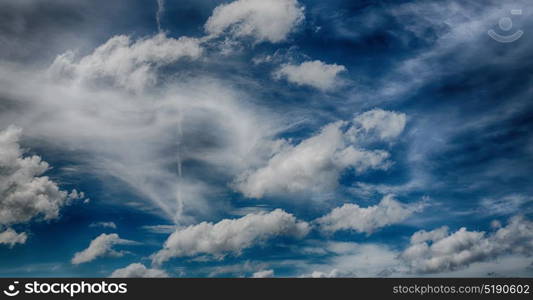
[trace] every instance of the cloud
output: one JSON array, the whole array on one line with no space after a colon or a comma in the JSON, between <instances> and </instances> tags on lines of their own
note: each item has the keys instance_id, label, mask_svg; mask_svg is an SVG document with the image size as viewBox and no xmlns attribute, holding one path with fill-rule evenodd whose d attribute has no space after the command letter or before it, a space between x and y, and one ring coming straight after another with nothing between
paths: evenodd
<instances>
[{"instance_id":1,"label":"cloud","mask_svg":"<svg viewBox=\"0 0 533 300\"><path fill-rule=\"evenodd\" d=\"M285 116L275 115L250 101L254 96L237 89L233 85L216 78L209 78L203 75L183 76L179 70L162 80L156 89L147 89L142 93L133 93L123 88L101 88L100 85L108 83L114 84L114 80L92 80L78 84L64 77L60 80L46 80L42 70L30 70L20 67L7 66L0 68L0 92L12 109L0 110L0 127L7 126L13 122L25 129L25 134L33 140L47 141L46 146L49 151L63 151L71 164L78 164L80 172L89 173L105 182L107 191L117 188L126 188L139 199L139 208L164 216L167 221L183 224L192 224L209 217L226 205L225 201L209 202L210 197L227 187L227 181L231 181L236 175L268 157L278 143L271 138L288 125ZM144 61L144 52L135 51L125 50L132 61ZM108 64L110 74L121 74L121 64ZM164 71L151 66L149 71L160 76ZM107 199L116 203L125 204L123 198ZM206 171L210 174L218 174L218 178L205 178ZM178 174L177 165L184 166Z\"/></svg>"},{"instance_id":2,"label":"cloud","mask_svg":"<svg viewBox=\"0 0 533 300\"><path fill-rule=\"evenodd\" d=\"M215 211L224 207L230 199L214 205L209 202L210 197L227 187L227 183L247 172L252 173L265 165L288 142L273 138L287 127L288 120L254 104L254 95L234 89L234 85L201 76L184 76L178 71L161 81L157 80L166 70L161 67L182 62L181 58L196 58L196 41L190 41L191 47L184 47L188 42L159 35L137 39L126 36L115 36L84 57L77 58L68 53L58 57L48 71L54 80L43 80L40 72L21 69L4 69L0 75L2 87L9 87L9 98L20 107L32 107L1 114L1 119L12 118L29 130L29 137L46 140L53 150L70 149L69 158L100 179L110 183L107 187L127 185L132 193L153 205L138 206L163 215L167 220L181 225L196 223L212 216ZM359 169L389 155L384 151L367 151L354 148L338 154L337 163L329 176L325 171L326 187L342 170L341 166L360 157L368 162L355 163ZM137 82L130 77L138 73L143 74L140 78L155 78L156 81L144 80ZM116 88L104 89L99 87L110 83ZM157 82L159 89L144 89ZM243 180L243 186L254 184L251 180ZM205 179L205 169L214 175ZM268 193L281 189L274 187L266 189ZM194 167L183 167L177 173L177 165ZM144 92L131 94L131 90Z\"/></svg>"},{"instance_id":3,"label":"cloud","mask_svg":"<svg viewBox=\"0 0 533 300\"><path fill-rule=\"evenodd\" d=\"M424 230L419 231L413 234L410 239L411 244L417 244L422 243L428 241L437 241L445 238L448 234L448 227L444 226L443 227L430 231L429 232Z\"/></svg>"},{"instance_id":4,"label":"cloud","mask_svg":"<svg viewBox=\"0 0 533 300\"><path fill-rule=\"evenodd\" d=\"M533 201L533 197L523 195L519 194L513 194L505 196L498 198L494 198L490 197L482 199L480 203L481 207L481 212L486 214L495 215L510 215L515 214L520 212L523 213L532 209L527 206Z\"/></svg>"},{"instance_id":5,"label":"cloud","mask_svg":"<svg viewBox=\"0 0 533 300\"><path fill-rule=\"evenodd\" d=\"M94 222L89 225L89 227L96 228L94 227L107 228L116 229L117 227L115 223L113 222Z\"/></svg>"},{"instance_id":6,"label":"cloud","mask_svg":"<svg viewBox=\"0 0 533 300\"><path fill-rule=\"evenodd\" d=\"M74 52L67 52L57 57L49 69L51 76L55 79L73 80L79 83L112 82L115 86L136 92L140 92L147 87L152 86L157 82L157 71L160 67L174 63L184 58L196 59L203 53L198 39L183 37L176 39L167 37L163 32L154 36L134 41L128 36L122 35L112 37L107 42L95 49L92 53L76 61Z\"/></svg>"},{"instance_id":7,"label":"cloud","mask_svg":"<svg viewBox=\"0 0 533 300\"><path fill-rule=\"evenodd\" d=\"M114 250L113 247L116 245L133 245L138 243L129 240L121 239L118 234L107 234L103 233L90 242L89 247L83 251L77 252L71 260L72 264L80 264L89 262L94 260L100 257L119 257L124 255L123 252Z\"/></svg>"},{"instance_id":8,"label":"cloud","mask_svg":"<svg viewBox=\"0 0 533 300\"><path fill-rule=\"evenodd\" d=\"M374 109L357 116L353 121L361 127L357 129L364 131L364 133L379 137L382 140L390 140L398 137L405 129L407 119L406 114L387 111L380 109Z\"/></svg>"},{"instance_id":9,"label":"cloud","mask_svg":"<svg viewBox=\"0 0 533 300\"><path fill-rule=\"evenodd\" d=\"M74 191L69 195L66 191L62 191L57 184L46 176L41 176L51 167L37 155L29 156L24 157L24 153L19 144L19 140L22 132L20 128L10 126L6 130L0 131L0 225L10 225L24 223L28 222L32 219L40 217L45 220L50 220L58 218L61 207L65 206L72 200L79 198L80 194Z\"/></svg>"},{"instance_id":10,"label":"cloud","mask_svg":"<svg viewBox=\"0 0 533 300\"><path fill-rule=\"evenodd\" d=\"M498 278L507 277L514 278L521 277L528 278L532 276L533 272L528 266L531 264L531 257L513 254L506 255L500 256L493 260L475 262L464 268L458 269L457 270L440 273L436 276L443 278L450 277L500 277Z\"/></svg>"},{"instance_id":11,"label":"cloud","mask_svg":"<svg viewBox=\"0 0 533 300\"><path fill-rule=\"evenodd\" d=\"M255 278L267 278L274 277L274 270L270 269L271 270L265 270L256 272L252 274L252 277Z\"/></svg>"},{"instance_id":12,"label":"cloud","mask_svg":"<svg viewBox=\"0 0 533 300\"><path fill-rule=\"evenodd\" d=\"M227 4L222 4L216 7L204 26L206 32L211 36L219 36L225 33L237 38L244 37L251 37L257 42L267 41L275 43L285 40L294 27L303 21L304 17L304 8L299 4L297 0L238 0Z\"/></svg>"},{"instance_id":13,"label":"cloud","mask_svg":"<svg viewBox=\"0 0 533 300\"><path fill-rule=\"evenodd\" d=\"M483 69L487 64L500 69L508 71L508 66L518 63L521 65L531 50L529 45L524 43L518 47L511 48L496 61L494 59L500 49L497 42L487 36L487 31L492 28L497 29L498 20L506 15L518 6L523 10L520 28L525 31L531 27L531 23L526 21L531 17L531 4L526 1L515 1L504 3L493 1L487 1L482 7L465 1L450 0L439 4L421 1L404 2L398 5L391 6L387 13L397 21L400 26L396 26L398 36L406 43L422 43L428 45L418 55L410 56L396 66L395 70L388 75L382 77L379 89L380 97L401 98L407 94L415 92L420 88L438 80L442 82L444 76L454 76L458 73L477 72L481 70L488 76L493 72ZM507 79L503 77L497 81L491 80L492 84L498 87L498 81ZM467 49L464 45L477 45ZM478 81L484 76L480 74ZM500 114L501 109L496 108Z\"/></svg>"},{"instance_id":14,"label":"cloud","mask_svg":"<svg viewBox=\"0 0 533 300\"><path fill-rule=\"evenodd\" d=\"M356 275L351 273L352 272L344 272L337 269L332 269L332 270L328 272L318 271L313 271L309 276L305 276L303 277L320 278L344 278L357 277Z\"/></svg>"},{"instance_id":15,"label":"cloud","mask_svg":"<svg viewBox=\"0 0 533 300\"><path fill-rule=\"evenodd\" d=\"M352 230L364 233L371 234L378 229L401 222L416 212L420 212L426 205L422 202L411 204L404 204L395 200L393 195L387 195L376 205L363 208L355 204L345 204L342 206L334 209L328 214L314 221L319 225L321 230L328 233L332 233L341 230Z\"/></svg>"},{"instance_id":16,"label":"cloud","mask_svg":"<svg viewBox=\"0 0 533 300\"><path fill-rule=\"evenodd\" d=\"M277 209L269 213L264 213L250 214L238 219L225 219L215 224L206 222L176 230L166 241L163 249L156 253L152 258L154 263L160 264L174 257L192 256L200 254L208 254L218 258L222 258L228 253L240 255L243 250L254 246L274 237L285 236L301 238L307 235L310 229L306 222L299 221L292 215L280 209Z\"/></svg>"},{"instance_id":17,"label":"cloud","mask_svg":"<svg viewBox=\"0 0 533 300\"><path fill-rule=\"evenodd\" d=\"M17 244L23 244L26 242L27 238L27 234L25 233L18 233L13 230L13 229L9 228L8 229L2 232L0 232L0 245L4 244L9 246L12 247L16 245Z\"/></svg>"},{"instance_id":18,"label":"cloud","mask_svg":"<svg viewBox=\"0 0 533 300\"><path fill-rule=\"evenodd\" d=\"M443 227L429 232L421 231L414 234L411 239L411 245L400 255L413 273L438 273L463 269L473 263L487 261L505 255L512 254L529 256L533 255L533 223L520 216L510 218L508 225L491 234L480 231L469 231L464 227L453 233L449 234L447 228Z\"/></svg>"},{"instance_id":19,"label":"cloud","mask_svg":"<svg viewBox=\"0 0 533 300\"><path fill-rule=\"evenodd\" d=\"M127 266L127 267L115 270L109 277L112 278L167 278L171 276L163 270L150 268L147 267L140 263L133 263Z\"/></svg>"},{"instance_id":20,"label":"cloud","mask_svg":"<svg viewBox=\"0 0 533 300\"><path fill-rule=\"evenodd\" d=\"M388 169L390 165L388 159L390 155L386 150L366 150L361 148L358 143L358 131L351 122L336 122L324 126L319 133L294 145L285 140L280 140L281 145L265 166L257 169L248 170L237 177L234 183L234 188L250 198L261 198L266 195L290 194L308 192L327 192L332 190L337 186L341 172L348 168L354 169L359 173L372 169ZM399 128L391 129L385 125L374 125L380 130L374 130L378 135L388 139L398 134ZM406 117L401 114L383 111L380 115L394 115L401 119ZM381 117L380 120L386 120L385 123L397 125L397 122L388 122L392 117ZM368 116L363 114L362 118L366 120Z\"/></svg>"},{"instance_id":21,"label":"cloud","mask_svg":"<svg viewBox=\"0 0 533 300\"><path fill-rule=\"evenodd\" d=\"M161 31L161 22L162 17L165 12L165 0L157 0L157 4L156 19L158 30Z\"/></svg>"},{"instance_id":22,"label":"cloud","mask_svg":"<svg viewBox=\"0 0 533 300\"><path fill-rule=\"evenodd\" d=\"M324 278L329 278L342 277L346 278L361 277L382 277L386 270L395 270L400 264L397 252L391 249L386 245L372 243L358 244L360 243L344 242L321 241L320 248L326 250L328 254L321 263L313 263L307 262L299 268L303 277Z\"/></svg>"},{"instance_id":23,"label":"cloud","mask_svg":"<svg viewBox=\"0 0 533 300\"><path fill-rule=\"evenodd\" d=\"M274 78L279 79L283 78L292 83L299 85L305 85L313 87L320 90L327 91L333 89L339 85L339 81L336 75L347 70L344 66L335 64L327 64L318 60L313 61L307 61L298 65L286 64L274 72Z\"/></svg>"},{"instance_id":24,"label":"cloud","mask_svg":"<svg viewBox=\"0 0 533 300\"><path fill-rule=\"evenodd\" d=\"M239 261L234 264L225 264L205 267L198 269L201 273L206 274L207 277L243 277L251 275L254 273L266 270L269 270L269 265L262 261L254 261L246 260L244 261Z\"/></svg>"},{"instance_id":25,"label":"cloud","mask_svg":"<svg viewBox=\"0 0 533 300\"><path fill-rule=\"evenodd\" d=\"M387 277L391 276L400 277L416 274L420 275L439 274L438 276L465 277L486 277L491 272L500 270L505 274L512 276L518 274L531 274L527 269L533 255L533 223L521 216L517 216L510 218L506 226L491 233L480 231L469 231L464 227L451 234L446 226L429 231L422 230L415 233L411 236L410 244L401 252L392 249L385 245L370 243L361 244L345 242L322 241L315 246L326 251L325 261L318 264L312 264L307 261L302 265L298 267L306 277L352 277L356 276L367 277ZM506 262L512 265L505 266Z\"/></svg>"},{"instance_id":26,"label":"cloud","mask_svg":"<svg viewBox=\"0 0 533 300\"><path fill-rule=\"evenodd\" d=\"M150 232L158 234L169 234L173 233L176 229L176 225L146 225L141 228L143 229Z\"/></svg>"}]
</instances>

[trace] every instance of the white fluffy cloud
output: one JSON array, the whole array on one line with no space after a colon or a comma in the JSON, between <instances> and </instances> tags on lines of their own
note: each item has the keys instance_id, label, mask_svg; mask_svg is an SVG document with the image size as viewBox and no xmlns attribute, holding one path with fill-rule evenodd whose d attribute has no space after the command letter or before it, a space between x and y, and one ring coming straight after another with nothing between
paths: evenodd
<instances>
[{"instance_id":1,"label":"white fluffy cloud","mask_svg":"<svg viewBox=\"0 0 533 300\"><path fill-rule=\"evenodd\" d=\"M267 194L273 195L312 192L328 192L337 186L341 172L347 168L352 168L360 173L370 169L387 169L390 165L388 152L383 150L370 150L362 149L358 144L358 129L353 126L360 125L348 122L335 122L326 126L316 135L305 140L294 146L288 141L282 140L281 145L266 165L257 169L244 172L234 182L235 189L241 192L246 196L252 198L261 198ZM383 111L384 115L405 116L394 112ZM383 138L390 138L391 134L384 134ZM377 134L381 137L383 132L380 130Z\"/></svg>"},{"instance_id":2,"label":"white fluffy cloud","mask_svg":"<svg viewBox=\"0 0 533 300\"><path fill-rule=\"evenodd\" d=\"M380 228L401 222L413 214L422 210L424 206L423 202L411 204L404 204L395 200L392 195L387 195L376 205L363 208L355 204L345 204L342 206L334 209L328 214L316 220L322 231L329 233L341 230L352 230L369 234Z\"/></svg>"},{"instance_id":3,"label":"white fluffy cloud","mask_svg":"<svg viewBox=\"0 0 533 300\"><path fill-rule=\"evenodd\" d=\"M18 233L13 230L13 229L9 228L8 229L2 232L0 232L0 245L3 244L7 245L11 247L12 247L17 244L23 244L26 242L27 238L27 234L25 233Z\"/></svg>"},{"instance_id":4,"label":"white fluffy cloud","mask_svg":"<svg viewBox=\"0 0 533 300\"><path fill-rule=\"evenodd\" d=\"M160 264L174 257L192 256L200 254L208 254L218 258L223 258L228 253L239 255L244 249L252 247L276 236L286 236L300 238L306 236L310 229L309 225L305 222L299 221L292 215L280 209L277 209L269 213L264 213L250 214L238 219L225 219L215 224L206 222L176 230L167 240L164 245L164 248L153 256L154 263Z\"/></svg>"},{"instance_id":5,"label":"white fluffy cloud","mask_svg":"<svg viewBox=\"0 0 533 300\"><path fill-rule=\"evenodd\" d=\"M414 234L411 239L411 245L402 253L401 257L407 264L412 272L419 273L437 273L462 269L473 263L487 261L506 254L518 254L528 256L533 255L533 222L527 220L522 217L518 216L510 219L508 225L491 234L478 231L469 231L464 227L453 233L449 234L447 228L443 227L429 232L421 231Z\"/></svg>"},{"instance_id":6,"label":"white fluffy cloud","mask_svg":"<svg viewBox=\"0 0 533 300\"><path fill-rule=\"evenodd\" d=\"M378 136L382 140L390 140L398 137L405 129L407 118L405 114L386 111L381 109L374 109L357 116L353 121L360 126L359 130L367 134Z\"/></svg>"},{"instance_id":7,"label":"white fluffy cloud","mask_svg":"<svg viewBox=\"0 0 533 300\"><path fill-rule=\"evenodd\" d=\"M332 89L339 85L337 74L347 70L344 66L335 64L327 64L318 60L313 61L307 61L298 65L286 64L284 65L273 74L276 79L286 78L285 79L290 82L299 85L307 85L324 91Z\"/></svg>"},{"instance_id":8,"label":"white fluffy cloud","mask_svg":"<svg viewBox=\"0 0 533 300\"><path fill-rule=\"evenodd\" d=\"M274 270L270 269L271 270L266 270L260 271L253 273L252 277L255 278L267 278L274 277Z\"/></svg>"},{"instance_id":9,"label":"white fluffy cloud","mask_svg":"<svg viewBox=\"0 0 533 300\"><path fill-rule=\"evenodd\" d=\"M36 218L41 218L45 220L57 219L61 208L72 200L78 199L83 195L75 191L70 193L60 190L57 184L46 176L42 176L49 168L48 164L36 155L24 157L24 153L19 144L22 129L11 126L0 132L0 227L26 223ZM26 238L18 234L17 242L22 243ZM8 230L4 237L13 237L12 232Z\"/></svg>"},{"instance_id":10,"label":"white fluffy cloud","mask_svg":"<svg viewBox=\"0 0 533 300\"><path fill-rule=\"evenodd\" d=\"M133 245L138 243L129 240L121 239L118 234L107 234L103 233L90 242L89 247L82 251L75 253L74 257L71 259L72 264L80 264L92 261L100 257L119 257L125 254L121 251L117 251L112 248L116 245Z\"/></svg>"},{"instance_id":11,"label":"white fluffy cloud","mask_svg":"<svg viewBox=\"0 0 533 300\"><path fill-rule=\"evenodd\" d=\"M448 227L445 226L431 231L427 231L423 230L417 232L412 235L410 240L412 245L413 244L417 244L422 243L428 241L437 241L445 238L448 234Z\"/></svg>"},{"instance_id":12,"label":"white fluffy cloud","mask_svg":"<svg viewBox=\"0 0 533 300\"><path fill-rule=\"evenodd\" d=\"M297 0L238 0L227 4L223 4L216 7L204 26L207 33L212 36L219 36L225 32L234 37L251 37L258 42L267 41L275 43L285 40L294 27L300 23L304 18L303 7L299 4Z\"/></svg>"},{"instance_id":13,"label":"white fluffy cloud","mask_svg":"<svg viewBox=\"0 0 533 300\"><path fill-rule=\"evenodd\" d=\"M158 269L148 268L140 263L132 263L126 267L115 270L110 276L110 278L165 278L170 277L168 273L163 270Z\"/></svg>"},{"instance_id":14,"label":"white fluffy cloud","mask_svg":"<svg viewBox=\"0 0 533 300\"><path fill-rule=\"evenodd\" d=\"M65 78L87 83L110 80L116 86L125 88L131 91L139 92L157 82L157 68L174 63L183 58L196 59L203 53L198 39L183 37L176 39L167 37L165 34L161 33L151 37L134 41L128 36L122 35L113 37L97 48L90 54L77 61L73 52L68 52L57 57L49 71L54 78Z\"/></svg>"}]
</instances>

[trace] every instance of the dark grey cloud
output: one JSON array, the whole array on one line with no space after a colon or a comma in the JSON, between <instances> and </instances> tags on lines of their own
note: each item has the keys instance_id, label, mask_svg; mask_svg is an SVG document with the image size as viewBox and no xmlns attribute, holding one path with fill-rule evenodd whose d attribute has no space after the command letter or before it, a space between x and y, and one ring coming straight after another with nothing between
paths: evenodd
<instances>
[{"instance_id":1,"label":"dark grey cloud","mask_svg":"<svg viewBox=\"0 0 533 300\"><path fill-rule=\"evenodd\" d=\"M150 25L154 17L151 10L156 8L156 1L106 1L102 0L90 1L44 0L7 0L0 3L0 59L27 63L32 61L44 63L48 63L58 54L73 48L83 51L91 47L96 43L115 34L134 31L138 34L144 34L151 31Z\"/></svg>"}]
</instances>

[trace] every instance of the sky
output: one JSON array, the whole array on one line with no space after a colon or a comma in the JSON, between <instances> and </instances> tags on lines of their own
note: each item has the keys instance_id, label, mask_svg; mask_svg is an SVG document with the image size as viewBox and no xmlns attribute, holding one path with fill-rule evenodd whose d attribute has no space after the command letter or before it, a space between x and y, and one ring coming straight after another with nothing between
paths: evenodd
<instances>
[{"instance_id":1,"label":"sky","mask_svg":"<svg viewBox=\"0 0 533 300\"><path fill-rule=\"evenodd\" d=\"M525 1L290 0L118 0L114 1L3 0L0 4L0 277L526 277L533 277L533 93L533 2Z\"/></svg>"}]
</instances>

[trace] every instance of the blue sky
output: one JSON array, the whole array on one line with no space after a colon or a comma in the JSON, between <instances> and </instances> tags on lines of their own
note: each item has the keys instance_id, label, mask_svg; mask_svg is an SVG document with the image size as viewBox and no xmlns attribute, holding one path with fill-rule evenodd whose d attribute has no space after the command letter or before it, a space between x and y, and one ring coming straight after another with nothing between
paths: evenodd
<instances>
[{"instance_id":1,"label":"blue sky","mask_svg":"<svg viewBox=\"0 0 533 300\"><path fill-rule=\"evenodd\" d=\"M532 4L527 1L393 1L215 0L93 1L7 0L0 4L0 161L0 276L169 277L304 277L533 276L533 193L531 175L533 164L533 107L531 103ZM517 36L513 42L502 43L488 36L491 29L501 36Z\"/></svg>"}]
</instances>

